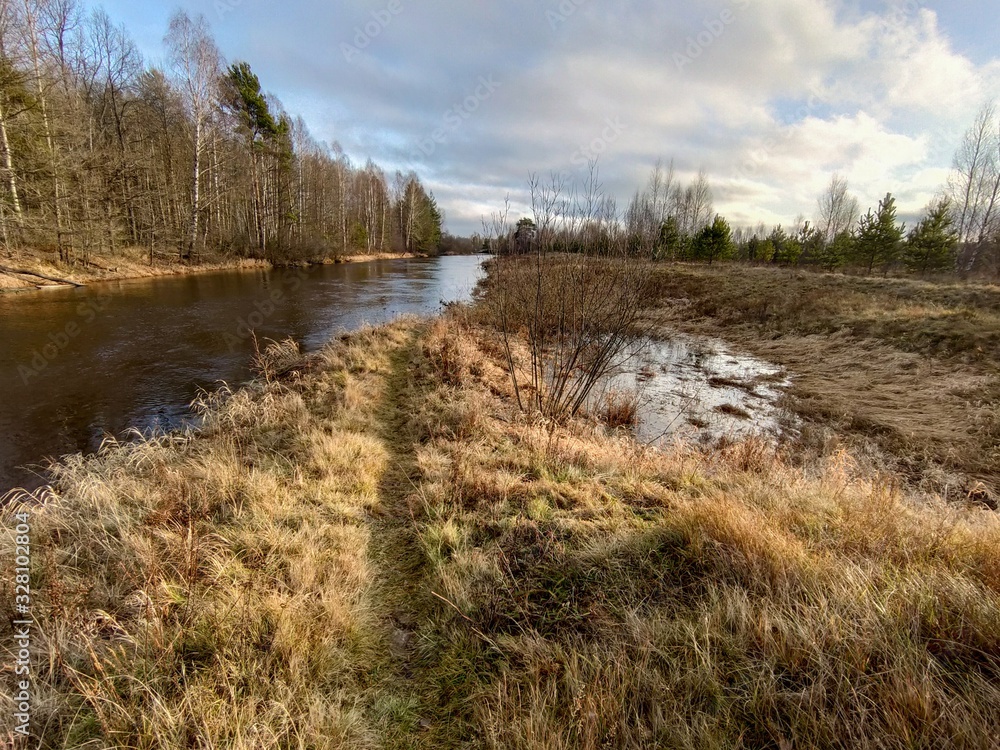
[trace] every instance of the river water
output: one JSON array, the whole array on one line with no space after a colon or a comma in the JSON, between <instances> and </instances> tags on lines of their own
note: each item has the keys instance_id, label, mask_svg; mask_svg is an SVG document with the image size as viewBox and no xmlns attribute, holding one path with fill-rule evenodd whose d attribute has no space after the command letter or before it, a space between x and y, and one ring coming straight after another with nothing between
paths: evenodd
<instances>
[{"instance_id":1,"label":"river water","mask_svg":"<svg viewBox=\"0 0 1000 750\"><path fill-rule=\"evenodd\" d=\"M390 260L299 269L245 270L97 283L79 289L65 288L0 296L0 496L15 485L32 489L43 482L46 460L70 453L95 451L107 435L120 436L132 427L145 432L179 426L191 416L189 405L201 389L213 389L221 380L236 385L250 377L248 366L253 353L252 328L258 338L294 338L307 351L318 349L338 333L388 321L402 314L428 314L440 311L442 303L468 299L482 271L482 256L457 256L441 258Z\"/></svg>"},{"instance_id":2,"label":"river water","mask_svg":"<svg viewBox=\"0 0 1000 750\"><path fill-rule=\"evenodd\" d=\"M189 405L202 389L213 390L222 381L235 386L251 377L249 366L254 350L251 330L259 340L292 337L308 352L320 348L337 334L369 324L378 325L404 314L435 314L446 302L467 300L483 272L483 256L456 256L443 258L390 260L299 269L247 270L98 283L77 289L62 288L0 297L0 497L13 486L33 489L44 483L47 461L71 453L96 451L107 435L119 437L134 428L144 433L172 429L193 419ZM782 429L781 395L790 383L779 367L731 352L722 342L675 333L666 340L646 339L634 342L618 372L604 382L601 390L632 393L639 404L635 438L650 444L681 440L710 444L721 438L739 438L754 434L778 435Z\"/></svg>"}]
</instances>

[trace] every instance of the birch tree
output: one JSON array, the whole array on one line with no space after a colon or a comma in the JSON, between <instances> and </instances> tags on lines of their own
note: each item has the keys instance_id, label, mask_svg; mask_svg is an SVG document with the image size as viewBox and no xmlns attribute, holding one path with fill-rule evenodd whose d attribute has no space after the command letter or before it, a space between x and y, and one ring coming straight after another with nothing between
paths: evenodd
<instances>
[{"instance_id":1,"label":"birch tree","mask_svg":"<svg viewBox=\"0 0 1000 750\"><path fill-rule=\"evenodd\" d=\"M206 138L206 128L209 122L212 110L218 100L218 85L221 67L221 56L211 35L206 19L200 15L193 20L183 11L178 10L170 19L169 29L164 41L168 49L170 63L182 94L193 131L193 157L191 187L191 212L186 247L181 253L181 258L188 258L195 252L199 231L199 219L201 207L201 161Z\"/></svg>"},{"instance_id":2,"label":"birch tree","mask_svg":"<svg viewBox=\"0 0 1000 750\"><path fill-rule=\"evenodd\" d=\"M817 199L818 213L816 225L826 243L832 243L838 235L851 229L859 219L859 205L857 199L848 192L848 181L839 174L834 174L828 187L822 195Z\"/></svg>"},{"instance_id":3,"label":"birch tree","mask_svg":"<svg viewBox=\"0 0 1000 750\"><path fill-rule=\"evenodd\" d=\"M971 127L967 130L955 155L949 187L949 196L952 203L956 231L966 249L963 270L967 272L976 269L983 259L984 250L995 244L1000 227L1000 121L995 104L991 101L981 109Z\"/></svg>"}]
</instances>

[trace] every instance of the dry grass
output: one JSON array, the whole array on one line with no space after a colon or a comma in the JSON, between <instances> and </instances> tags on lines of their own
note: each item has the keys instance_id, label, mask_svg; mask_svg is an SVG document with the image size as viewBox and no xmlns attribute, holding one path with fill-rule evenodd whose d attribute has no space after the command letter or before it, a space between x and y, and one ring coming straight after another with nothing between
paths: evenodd
<instances>
[{"instance_id":1,"label":"dry grass","mask_svg":"<svg viewBox=\"0 0 1000 750\"><path fill-rule=\"evenodd\" d=\"M1000 524L990 512L907 498L892 478L865 475L841 452L803 472L765 442L747 441L710 455L681 446L665 452L648 451L582 423L551 431L515 418L502 394L502 374L488 361L454 377L462 386L431 387L427 398L449 404L449 425L423 422L419 483L410 500L428 561L426 583L438 597L438 610L420 630L422 680L452 732L443 744L519 748L678 747L997 747L1000 711L1000 569L995 558ZM472 346L441 325L430 334L426 350Z\"/></svg>"},{"instance_id":2,"label":"dry grass","mask_svg":"<svg viewBox=\"0 0 1000 750\"><path fill-rule=\"evenodd\" d=\"M89 264L82 261L67 264L59 261L56 252L20 252L0 254L0 264L82 284L121 279L131 279L200 273L247 268L270 268L273 263L260 259L231 257L220 253L209 253L199 256L196 262L180 262L175 254L156 253L153 265L149 264L148 250L140 247L127 247L112 255L91 254ZM0 272L0 293L27 291L43 287L57 287L62 285L37 278ZM394 253L378 253L370 255L327 256L315 262L328 263L350 263L416 257L412 254Z\"/></svg>"},{"instance_id":3,"label":"dry grass","mask_svg":"<svg viewBox=\"0 0 1000 750\"><path fill-rule=\"evenodd\" d=\"M116 255L91 255L89 264L82 261L67 264L59 261L57 253L37 253L19 252L0 255L0 265L5 265L83 284L109 280L142 278L208 272L241 268L270 267L270 262L255 259L235 258L218 255L205 255L195 263L180 263L175 256L165 256L161 253L155 257L153 265L149 265L148 250L138 247L122 248ZM55 283L32 277L0 273L0 293L31 290L40 287L61 286Z\"/></svg>"},{"instance_id":4,"label":"dry grass","mask_svg":"<svg viewBox=\"0 0 1000 750\"><path fill-rule=\"evenodd\" d=\"M59 498L35 510L33 528L37 696L33 719L43 747L184 747L374 747L378 729L361 702L373 670L384 661L377 604L370 599L373 576L368 517L382 502L377 489L388 458L371 405L382 397L390 354L405 334L396 328L361 334L324 352L311 364L321 372L308 378L277 381L208 399L202 434L109 447L93 459L78 458L57 468ZM12 589L5 578L2 601L4 623L11 622ZM281 360L289 354L278 346L269 353ZM3 559L6 566L11 549L5 539Z\"/></svg>"},{"instance_id":5,"label":"dry grass","mask_svg":"<svg viewBox=\"0 0 1000 750\"><path fill-rule=\"evenodd\" d=\"M60 470L60 499L35 510L37 720L43 747L421 747L582 748L692 747L987 748L1000 746L1000 520L983 509L906 496L894 478L865 473L842 450L802 469L764 441L737 442L711 454L682 445L655 452L599 425L576 421L557 426L530 419L515 408L500 348L458 311L425 327L407 323L351 336L285 376L210 403L203 435L110 448L97 458L73 461ZM5 582L0 607L13 600Z\"/></svg>"},{"instance_id":6,"label":"dry grass","mask_svg":"<svg viewBox=\"0 0 1000 750\"><path fill-rule=\"evenodd\" d=\"M632 427L636 425L638 421L640 402L639 393L634 390L616 390L607 393L602 400L599 416L603 422L611 428Z\"/></svg>"},{"instance_id":7,"label":"dry grass","mask_svg":"<svg viewBox=\"0 0 1000 750\"><path fill-rule=\"evenodd\" d=\"M982 284L938 283L908 279L877 279L743 266L710 267L679 265L661 266L655 273L658 314L669 316L670 326L721 337L756 355L785 367L793 374L792 408L807 420L807 442L834 447L844 439L856 454L870 456L872 463L905 474L913 485L956 498L975 497L995 507L1000 489L1000 287Z\"/></svg>"},{"instance_id":8,"label":"dry grass","mask_svg":"<svg viewBox=\"0 0 1000 750\"><path fill-rule=\"evenodd\" d=\"M678 311L684 319L703 319L733 327L746 326L765 329L772 334L828 334L845 331L857 339L872 339L904 351L996 367L1000 359L1000 285L922 281L911 279L883 279L740 265L707 266L672 264L658 266L653 283L661 300L683 303Z\"/></svg>"}]
</instances>

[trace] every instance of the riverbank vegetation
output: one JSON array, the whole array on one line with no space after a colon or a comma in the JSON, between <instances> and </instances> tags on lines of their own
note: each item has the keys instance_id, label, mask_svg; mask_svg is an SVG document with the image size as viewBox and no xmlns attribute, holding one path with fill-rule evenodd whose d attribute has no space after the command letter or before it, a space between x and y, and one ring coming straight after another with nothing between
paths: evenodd
<instances>
[{"instance_id":1,"label":"riverbank vegetation","mask_svg":"<svg viewBox=\"0 0 1000 750\"><path fill-rule=\"evenodd\" d=\"M1000 291L994 284L938 276L936 280L865 274L885 241L901 242L890 197L862 223L871 230L858 236L872 253L859 273L839 273L782 263L713 263L731 257L736 246L725 220L718 216L692 238L691 230L711 217L711 192L703 175L685 189L668 170L656 167L645 191L635 197L622 219L612 198L603 192L596 163L581 186L555 176L547 182L530 179L532 215L510 226L504 209L486 223L487 242L496 254L482 300L508 349L512 330L531 350L521 366L508 357L510 371L529 380L536 410L553 417L584 404L577 391L602 378L629 336L664 335L680 327L724 339L794 373L790 409L806 422L801 448L846 438L877 467L886 467L916 486L950 497L974 497L996 508L1000 493ZM824 206L836 237L854 214L844 181L835 178ZM948 203L939 203L908 243L925 251L948 218ZM708 263L683 262L684 253L663 256L661 243L668 234L677 246L706 252ZM989 243L978 249L988 257Z\"/></svg>"},{"instance_id":2,"label":"riverbank vegetation","mask_svg":"<svg viewBox=\"0 0 1000 750\"><path fill-rule=\"evenodd\" d=\"M1000 522L982 506L908 494L890 474L871 471L839 447L804 464L784 448L756 439L708 450L681 444L654 451L586 414L552 422L518 409L503 347L483 310L455 308L435 322L408 321L347 336L304 358L289 344L271 346L257 362L262 379L248 388L205 398L203 431L108 447L98 456L73 458L56 467L55 491L26 506L32 512L34 724L43 748L102 744L129 747L638 747L870 747L993 746L1000 712L1000 582L996 561ZM14 592L8 578L0 596L6 645Z\"/></svg>"},{"instance_id":3,"label":"riverbank vegetation","mask_svg":"<svg viewBox=\"0 0 1000 750\"><path fill-rule=\"evenodd\" d=\"M434 199L414 173L388 175L373 162L353 165L337 144L323 144L310 135L303 120L290 114L265 89L248 62L223 60L204 17L190 18L180 10L165 31L166 65L162 68L146 64L125 27L116 26L103 10L86 11L78 2L54 2L0 3L0 151L2 178L0 209L0 265L38 271L42 264L82 275L124 265L231 264L236 257L280 263L388 253L431 254L438 250L443 219Z\"/></svg>"}]
</instances>

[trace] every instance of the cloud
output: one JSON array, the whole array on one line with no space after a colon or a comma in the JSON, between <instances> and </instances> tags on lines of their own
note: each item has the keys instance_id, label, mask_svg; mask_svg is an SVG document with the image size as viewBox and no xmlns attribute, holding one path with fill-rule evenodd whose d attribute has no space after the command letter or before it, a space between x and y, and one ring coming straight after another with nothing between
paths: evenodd
<instances>
[{"instance_id":1,"label":"cloud","mask_svg":"<svg viewBox=\"0 0 1000 750\"><path fill-rule=\"evenodd\" d=\"M718 207L736 224L789 223L799 214L812 215L817 197L834 171L845 175L866 208L890 189L899 196L901 211L918 211L942 182L961 134L985 98L1000 91L1000 61L963 52L991 39L991 30L972 15L945 28L941 16L917 0L871 4L866 0L704 0L670 5L654 0L558 0L433 4L402 0L336 3L289 1L279 14L265 0L243 0L235 11L212 21L225 55L250 61L268 89L278 92L289 111L303 114L315 136L340 143L356 164L372 157L389 171L415 169L436 193L452 231L469 233L510 194L517 210L525 210L528 172L581 174L580 153L600 153L602 181L623 206L658 158L674 159L680 175L693 176L702 166L708 171ZM431 154L419 148L471 94L482 77L492 77L501 85L437 140ZM345 56L344 45L354 45L359 54ZM207 10L188 0L190 13Z\"/></svg>"}]
</instances>

